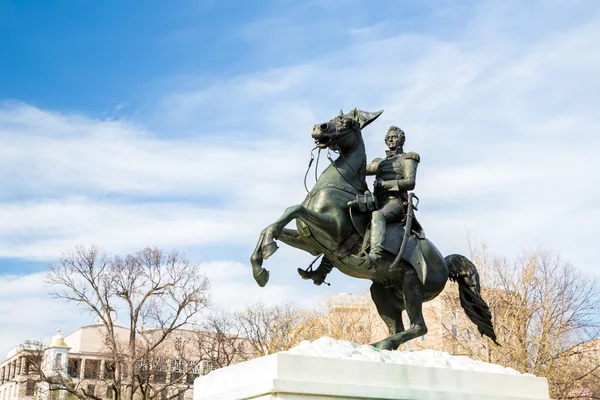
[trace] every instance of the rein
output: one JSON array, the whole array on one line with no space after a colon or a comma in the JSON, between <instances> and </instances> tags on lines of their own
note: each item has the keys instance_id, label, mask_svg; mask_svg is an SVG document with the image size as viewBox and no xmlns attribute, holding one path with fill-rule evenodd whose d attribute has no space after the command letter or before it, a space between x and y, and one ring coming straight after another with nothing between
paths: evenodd
<instances>
[{"instance_id":1,"label":"rein","mask_svg":"<svg viewBox=\"0 0 600 400\"><path fill-rule=\"evenodd\" d=\"M307 185L307 177L310 170L312 164L315 158L313 153L314 153L315 148L316 150L318 146L315 146L311 151L311 156L308 165L307 170L304 177L304 186L308 194L309 192ZM320 157L320 150L322 149L319 149L317 159L317 163L315 169L315 180L317 179L317 175L318 161Z\"/></svg>"},{"instance_id":2,"label":"rein","mask_svg":"<svg viewBox=\"0 0 600 400\"><path fill-rule=\"evenodd\" d=\"M365 184L362 189L360 189L353 185L335 165L334 160L332 159L330 151L328 149L327 157L333 167L345 181L353 187L357 192L361 193L368 189L367 185ZM341 152L340 153L336 153L340 155L340 156L346 163L354 175L357 181L361 182L362 183L356 172Z\"/></svg>"},{"instance_id":3,"label":"rein","mask_svg":"<svg viewBox=\"0 0 600 400\"><path fill-rule=\"evenodd\" d=\"M339 170L331 156L331 152L328 148L327 157L333 167L344 180L358 192L361 193L368 189L368 186L364 183L362 188L358 188L349 180L345 177L343 173ZM329 142L331 146L346 137L349 133L354 133L354 142L350 154L354 151L358 145L358 131L351 129L349 129L333 141ZM310 194L310 192L307 186L307 177L313 162L315 159L314 154L314 150L318 148L316 145L311 151L311 155L305 175L304 180L305 191ZM358 182L362 183L356 171L352 167L342 152L336 152L334 149L334 153L338 154L348 166ZM321 149L318 149L317 162L315 168L315 181L318 181L317 172Z\"/></svg>"}]
</instances>

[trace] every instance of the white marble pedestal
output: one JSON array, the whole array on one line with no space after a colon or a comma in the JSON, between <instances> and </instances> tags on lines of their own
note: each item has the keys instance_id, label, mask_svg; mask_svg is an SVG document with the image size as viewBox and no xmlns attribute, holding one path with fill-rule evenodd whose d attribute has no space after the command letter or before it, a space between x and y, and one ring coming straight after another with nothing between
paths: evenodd
<instances>
[{"instance_id":1,"label":"white marble pedestal","mask_svg":"<svg viewBox=\"0 0 600 400\"><path fill-rule=\"evenodd\" d=\"M371 348L347 354L341 359L314 354L310 355L283 352L216 370L205 376L196 379L194 387L194 400L279 399L283 400L372 399L449 400L549 400L547 380L489 364L469 360L464 357L453 357L444 353L428 351L429 356L438 357L437 364L448 364L444 366L429 366L401 364L389 357L390 352L379 352ZM449 360L440 361L438 354L444 355ZM374 356L364 356L365 352L373 351ZM408 352L409 358L421 352ZM376 362L377 356L383 357L385 361ZM470 366L465 360L470 361L479 367ZM359 349L369 347L352 345Z\"/></svg>"}]
</instances>

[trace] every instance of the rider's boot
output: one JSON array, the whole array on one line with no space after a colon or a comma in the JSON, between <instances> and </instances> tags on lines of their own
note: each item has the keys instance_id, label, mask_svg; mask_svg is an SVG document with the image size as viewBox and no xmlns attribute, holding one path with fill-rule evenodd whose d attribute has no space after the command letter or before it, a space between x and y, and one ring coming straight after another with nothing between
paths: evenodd
<instances>
[{"instance_id":1,"label":"rider's boot","mask_svg":"<svg viewBox=\"0 0 600 400\"><path fill-rule=\"evenodd\" d=\"M370 268L377 268L382 260L384 251L383 244L385 238L386 220L381 215L381 219L374 215L372 222L371 228L370 243L370 248L369 252L366 256L367 260L367 266Z\"/></svg>"},{"instance_id":2,"label":"rider's boot","mask_svg":"<svg viewBox=\"0 0 600 400\"><path fill-rule=\"evenodd\" d=\"M327 276L332 270L333 266L329 260L324 256L318 268L314 271L309 269L305 270L300 268L297 269L298 273L303 279L307 280L312 279L315 285L319 286L324 283Z\"/></svg>"}]
</instances>

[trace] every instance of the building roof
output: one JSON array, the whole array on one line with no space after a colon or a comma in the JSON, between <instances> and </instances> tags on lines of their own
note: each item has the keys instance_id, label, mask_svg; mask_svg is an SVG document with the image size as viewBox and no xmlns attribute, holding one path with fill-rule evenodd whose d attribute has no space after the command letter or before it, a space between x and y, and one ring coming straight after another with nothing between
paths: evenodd
<instances>
[{"instance_id":1,"label":"building roof","mask_svg":"<svg viewBox=\"0 0 600 400\"><path fill-rule=\"evenodd\" d=\"M104 338L105 327L101 324L95 324L82 327L72 332L64 337L64 340L69 347L71 347L71 352L76 353L101 353L107 350L106 349ZM129 337L129 329L116 325L114 325L114 329L117 340L126 342Z\"/></svg>"},{"instance_id":2,"label":"building roof","mask_svg":"<svg viewBox=\"0 0 600 400\"><path fill-rule=\"evenodd\" d=\"M65 343L64 338L61 334L61 330L57 328L57 334L53 336L51 341L48 346L51 347L67 347L69 346Z\"/></svg>"}]
</instances>

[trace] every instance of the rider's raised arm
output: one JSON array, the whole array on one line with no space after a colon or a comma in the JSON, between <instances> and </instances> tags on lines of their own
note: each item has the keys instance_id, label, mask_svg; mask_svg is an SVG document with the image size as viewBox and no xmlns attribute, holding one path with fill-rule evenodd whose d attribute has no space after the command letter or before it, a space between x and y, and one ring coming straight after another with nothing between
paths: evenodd
<instances>
[{"instance_id":1,"label":"rider's raised arm","mask_svg":"<svg viewBox=\"0 0 600 400\"><path fill-rule=\"evenodd\" d=\"M402 162L404 173L403 179L397 179L398 190L412 190L415 188L416 180L416 175L418 164L420 161L420 157L417 153L413 152L409 152L404 155Z\"/></svg>"},{"instance_id":2,"label":"rider's raised arm","mask_svg":"<svg viewBox=\"0 0 600 400\"><path fill-rule=\"evenodd\" d=\"M371 162L366 165L366 175L375 175L379 164L383 159L381 158L376 158Z\"/></svg>"}]
</instances>

